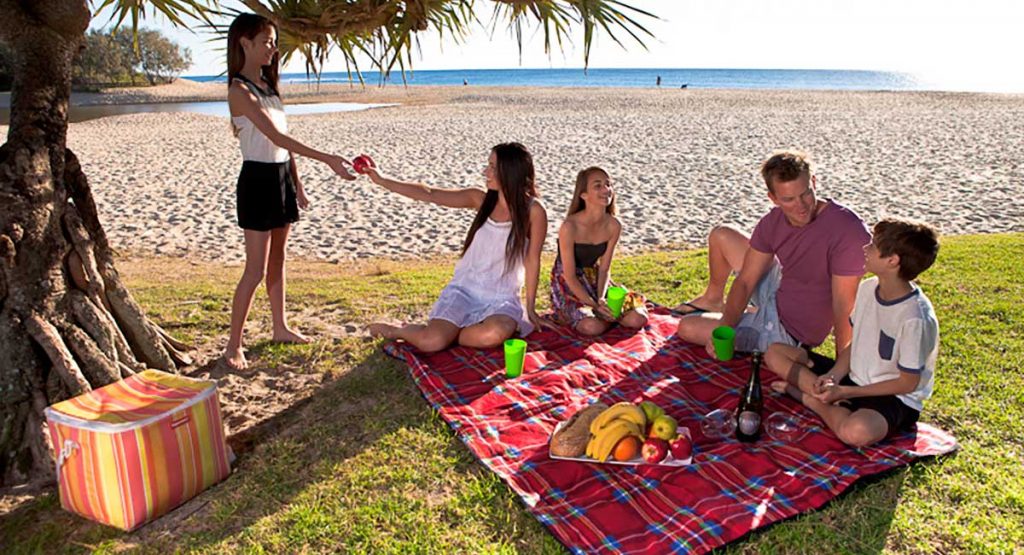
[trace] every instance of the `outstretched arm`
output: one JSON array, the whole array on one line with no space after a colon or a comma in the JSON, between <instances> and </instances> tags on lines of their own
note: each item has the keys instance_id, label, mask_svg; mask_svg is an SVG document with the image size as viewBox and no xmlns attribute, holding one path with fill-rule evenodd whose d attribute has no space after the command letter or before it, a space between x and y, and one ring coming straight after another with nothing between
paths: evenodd
<instances>
[{"instance_id":1,"label":"outstretched arm","mask_svg":"<svg viewBox=\"0 0 1024 555\"><path fill-rule=\"evenodd\" d=\"M398 181L380 174L376 168L370 167L364 171L372 182L383 187L388 190L418 201L428 202L446 207L479 209L485 197L485 192L477 188L445 189L434 188L423 184Z\"/></svg>"},{"instance_id":2,"label":"outstretched arm","mask_svg":"<svg viewBox=\"0 0 1024 555\"><path fill-rule=\"evenodd\" d=\"M296 154L317 160L326 164L340 176L345 179L354 180L354 176L349 173L345 166L351 164L346 159L314 149L305 145L279 130L263 109L255 95L240 82L236 82L229 90L229 102L233 112L240 116L244 116L252 122L255 127L277 146Z\"/></svg>"}]
</instances>

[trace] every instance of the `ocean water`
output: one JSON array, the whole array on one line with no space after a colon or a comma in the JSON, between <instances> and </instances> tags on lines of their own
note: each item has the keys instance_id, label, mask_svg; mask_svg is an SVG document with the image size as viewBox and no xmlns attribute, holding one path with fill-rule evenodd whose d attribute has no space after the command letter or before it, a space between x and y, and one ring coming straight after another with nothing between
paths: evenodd
<instances>
[{"instance_id":1,"label":"ocean water","mask_svg":"<svg viewBox=\"0 0 1024 555\"><path fill-rule=\"evenodd\" d=\"M581 69L502 69L480 70L428 70L406 73L405 80L408 85L438 85L459 86L464 84L484 86L567 87L611 87L644 88L656 87L660 76L662 88L676 88L758 89L851 90L926 90L934 87L910 74L893 72L838 70L695 69L612 69L592 68L585 72ZM349 77L345 72L322 73L320 83L349 83ZM282 82L295 83L315 82L315 78L309 78L303 73L282 74ZM381 77L378 72L363 73L363 78L368 85L379 85ZM224 81L224 76L187 76L194 81ZM403 80L400 71L389 75L387 83L402 85Z\"/></svg>"},{"instance_id":2,"label":"ocean water","mask_svg":"<svg viewBox=\"0 0 1024 555\"><path fill-rule=\"evenodd\" d=\"M87 106L70 106L68 112L69 122L76 123L104 117L140 113L165 112L186 112L217 116L225 118L231 117L227 101L209 101L207 102L161 103L118 104ZM380 107L393 106L392 104L346 103L333 102L323 103L286 104L284 108L287 115L297 115L357 111ZM10 113L8 108L0 108L0 125L9 125Z\"/></svg>"}]
</instances>

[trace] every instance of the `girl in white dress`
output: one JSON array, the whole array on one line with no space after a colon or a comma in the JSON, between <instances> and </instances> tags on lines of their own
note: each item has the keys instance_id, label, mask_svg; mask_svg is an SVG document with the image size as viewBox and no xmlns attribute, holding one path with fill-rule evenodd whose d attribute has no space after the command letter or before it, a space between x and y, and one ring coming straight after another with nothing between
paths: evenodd
<instances>
[{"instance_id":1,"label":"girl in white dress","mask_svg":"<svg viewBox=\"0 0 1024 555\"><path fill-rule=\"evenodd\" d=\"M478 211L463 244L462 257L457 264L451 282L446 286L432 309L427 323L397 326L381 323L372 324L368 329L372 335L404 340L423 352L438 352L457 341L459 345L483 349L496 347L517 333L523 337L540 325L549 325L536 314L535 305L539 276L540 258L547 230L547 215L537 196L532 156L522 144L505 142L492 148L485 171L486 188L439 189L420 184L402 182L382 175L374 168L368 168L367 174L373 182L391 191L416 200L430 202L446 207L472 209ZM525 305L519 299L524 284L526 288Z\"/></svg>"},{"instance_id":2,"label":"girl in white dress","mask_svg":"<svg viewBox=\"0 0 1024 555\"><path fill-rule=\"evenodd\" d=\"M229 367L240 370L248 365L241 346L244 326L256 288L265 279L272 312L273 340L280 342L305 343L309 340L288 327L285 314L285 247L291 224L298 220L298 208L307 209L308 202L296 169L293 153L315 159L326 164L342 178L355 179L346 169L347 160L303 145L289 136L281 99L277 89L279 75L276 27L267 19L256 14L240 14L231 24L228 34L228 100L233 129L239 139L243 162L236 187L238 224L244 230L246 266L233 298L230 336L223 358Z\"/></svg>"}]
</instances>

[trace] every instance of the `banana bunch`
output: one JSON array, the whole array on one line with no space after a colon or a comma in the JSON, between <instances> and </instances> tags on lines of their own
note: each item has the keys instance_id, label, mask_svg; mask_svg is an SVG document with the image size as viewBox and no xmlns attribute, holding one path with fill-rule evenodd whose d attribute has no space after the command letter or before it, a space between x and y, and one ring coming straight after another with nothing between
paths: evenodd
<instances>
[{"instance_id":1,"label":"banana bunch","mask_svg":"<svg viewBox=\"0 0 1024 555\"><path fill-rule=\"evenodd\" d=\"M603 411L591 424L590 429L591 438L587 445L586 455L602 462L606 461L620 440L629 436L635 436L643 440L646 423L646 416L642 409L628 402L620 402Z\"/></svg>"}]
</instances>

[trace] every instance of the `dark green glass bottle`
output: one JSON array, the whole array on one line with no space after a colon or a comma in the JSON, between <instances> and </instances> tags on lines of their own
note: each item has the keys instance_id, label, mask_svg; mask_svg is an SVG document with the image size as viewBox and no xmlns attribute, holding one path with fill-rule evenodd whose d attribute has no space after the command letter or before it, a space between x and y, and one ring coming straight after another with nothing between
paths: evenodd
<instances>
[{"instance_id":1,"label":"dark green glass bottle","mask_svg":"<svg viewBox=\"0 0 1024 555\"><path fill-rule=\"evenodd\" d=\"M737 422L736 431L737 439L742 442L754 442L761 436L762 422L763 398L760 377L760 368L762 361L762 353L755 351L752 356L752 365L750 378L742 393L736 415Z\"/></svg>"}]
</instances>

